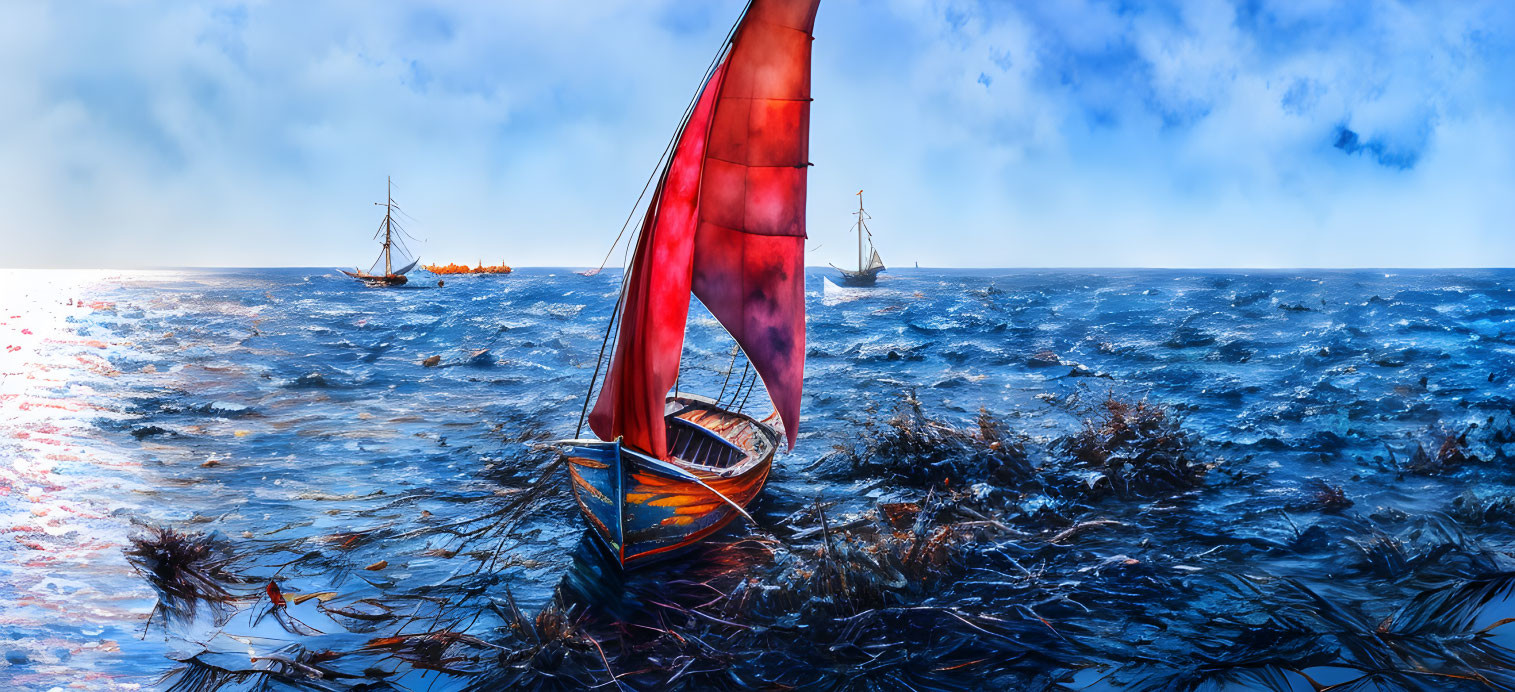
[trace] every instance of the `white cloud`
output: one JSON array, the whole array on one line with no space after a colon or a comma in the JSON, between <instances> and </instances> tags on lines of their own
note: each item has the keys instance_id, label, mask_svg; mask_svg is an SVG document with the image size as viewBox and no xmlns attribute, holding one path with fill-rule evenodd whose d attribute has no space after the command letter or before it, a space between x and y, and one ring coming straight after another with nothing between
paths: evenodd
<instances>
[{"instance_id":1,"label":"white cloud","mask_svg":"<svg viewBox=\"0 0 1515 692\"><path fill-rule=\"evenodd\" d=\"M1258 11L1224 3L1184 2L1125 11L1101 2L1019 4L922 0L825 0L817 25L810 220L814 263L845 260L853 191L866 189L886 260L927 265L1515 265L1515 243L1505 231L1511 214L1512 88L1501 75L1512 63L1515 11L1497 3L1266 4ZM592 3L203 3L0 4L0 239L20 265L351 264L366 261L383 176L392 173L428 257L441 260L503 259L518 264L593 264L603 255L740 2L606 0ZM1330 146L1343 125L1360 138L1355 155ZM1413 161L1404 171L1380 162Z\"/></svg>"}]
</instances>

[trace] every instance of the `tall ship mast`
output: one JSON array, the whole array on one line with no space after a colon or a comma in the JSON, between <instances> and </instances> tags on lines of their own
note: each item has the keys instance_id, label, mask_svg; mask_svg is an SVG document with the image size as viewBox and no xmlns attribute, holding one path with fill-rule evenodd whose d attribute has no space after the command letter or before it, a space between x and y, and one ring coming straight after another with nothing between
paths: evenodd
<instances>
[{"instance_id":1,"label":"tall ship mast","mask_svg":"<svg viewBox=\"0 0 1515 692\"><path fill-rule=\"evenodd\" d=\"M342 270L344 274L358 279L371 286L397 286L406 284L408 280L405 275L415 267L419 260L414 259L397 271L393 270L394 265L393 256L396 243L407 254L402 238L405 229L394 221L394 213L399 206L395 204L392 194L392 178L387 176L386 202L374 204L386 207L386 213L375 236L376 239L382 237L380 256L367 272L356 268L352 271ZM382 272L378 271L382 262Z\"/></svg>"},{"instance_id":2,"label":"tall ship mast","mask_svg":"<svg viewBox=\"0 0 1515 692\"><path fill-rule=\"evenodd\" d=\"M386 202L382 205L386 207L386 213L382 225L384 236L383 246L384 260L384 272L385 276L392 275L392 213L393 209L392 186L392 177L386 176Z\"/></svg>"},{"instance_id":3,"label":"tall ship mast","mask_svg":"<svg viewBox=\"0 0 1515 692\"><path fill-rule=\"evenodd\" d=\"M859 208L855 213L857 220L855 225L858 238L858 254L857 267L855 271L833 266L841 272L843 286L872 286L876 284L878 274L886 268L879 254L871 241L871 233L866 224L866 220L872 219L864 210L862 198L863 190L857 193L859 200ZM867 253L865 255L865 236Z\"/></svg>"}]
</instances>

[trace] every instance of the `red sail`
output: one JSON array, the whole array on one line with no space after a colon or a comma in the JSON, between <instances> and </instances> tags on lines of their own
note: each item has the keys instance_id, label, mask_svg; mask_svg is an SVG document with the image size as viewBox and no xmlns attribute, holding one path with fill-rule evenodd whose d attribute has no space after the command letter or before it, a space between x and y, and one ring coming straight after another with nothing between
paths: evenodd
<instances>
[{"instance_id":1,"label":"red sail","mask_svg":"<svg viewBox=\"0 0 1515 692\"><path fill-rule=\"evenodd\" d=\"M601 440L623 436L623 443L658 457L667 458L664 398L676 382L691 289L743 348L762 379L784 423L791 449L797 434L805 349L803 272L810 93L811 32L819 0L752 0L724 61L705 86L649 207L626 289L614 361L589 422Z\"/></svg>"},{"instance_id":2,"label":"red sail","mask_svg":"<svg viewBox=\"0 0 1515 692\"><path fill-rule=\"evenodd\" d=\"M722 67L713 74L690 116L670 162L648 206L624 294L620 328L611 367L589 420L591 428L604 441L624 437L622 443L660 458L666 458L665 397L676 383L690 299L692 254L698 219L700 176L711 116L724 71Z\"/></svg>"},{"instance_id":3,"label":"red sail","mask_svg":"<svg viewBox=\"0 0 1515 692\"><path fill-rule=\"evenodd\" d=\"M791 449L797 435L805 351L804 277L803 273L810 102L811 35L819 0L753 0L734 38L710 133L701 189L699 229L695 239L693 291L738 342L759 373L782 420Z\"/></svg>"}]
</instances>

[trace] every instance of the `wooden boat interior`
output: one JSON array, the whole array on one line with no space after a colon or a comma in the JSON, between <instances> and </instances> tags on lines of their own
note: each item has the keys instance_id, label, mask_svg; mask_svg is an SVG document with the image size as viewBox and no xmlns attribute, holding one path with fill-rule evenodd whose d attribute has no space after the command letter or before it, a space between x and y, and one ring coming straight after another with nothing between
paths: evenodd
<instances>
[{"instance_id":1,"label":"wooden boat interior","mask_svg":"<svg viewBox=\"0 0 1515 692\"><path fill-rule=\"evenodd\" d=\"M670 456L681 466L723 476L736 474L767 457L776 448L776 436L751 417L717 408L712 401L687 395L677 395L669 398L667 404L667 443Z\"/></svg>"}]
</instances>

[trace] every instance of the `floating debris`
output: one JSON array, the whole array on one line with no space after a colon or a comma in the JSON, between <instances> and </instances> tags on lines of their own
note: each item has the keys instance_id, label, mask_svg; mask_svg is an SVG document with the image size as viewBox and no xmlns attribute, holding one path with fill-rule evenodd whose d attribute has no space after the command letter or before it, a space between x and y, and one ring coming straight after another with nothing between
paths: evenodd
<instances>
[{"instance_id":1,"label":"floating debris","mask_svg":"<svg viewBox=\"0 0 1515 692\"><path fill-rule=\"evenodd\" d=\"M1310 500L1320 511L1328 513L1340 512L1353 506L1353 501L1348 498L1342 488L1319 479L1315 479L1311 484L1310 495Z\"/></svg>"},{"instance_id":2,"label":"floating debris","mask_svg":"<svg viewBox=\"0 0 1515 692\"><path fill-rule=\"evenodd\" d=\"M1476 526L1493 524L1500 525L1515 525L1515 496L1504 494L1485 497L1480 495L1472 490L1468 490L1453 500L1451 516L1464 523Z\"/></svg>"},{"instance_id":3,"label":"floating debris","mask_svg":"<svg viewBox=\"0 0 1515 692\"><path fill-rule=\"evenodd\" d=\"M130 433L135 439L142 440L149 437L162 436L174 436L177 434L170 430L154 425L149 425L134 429Z\"/></svg>"},{"instance_id":4,"label":"floating debris","mask_svg":"<svg viewBox=\"0 0 1515 692\"><path fill-rule=\"evenodd\" d=\"M961 428L926 415L912 389L893 415L878 424L871 415L862 422L860 434L854 444L838 447L836 453L856 472L881 473L917 486L957 483L965 485L982 479L1007 484L1028 478L1033 473L1023 444L985 410L981 410L974 428Z\"/></svg>"},{"instance_id":5,"label":"floating debris","mask_svg":"<svg viewBox=\"0 0 1515 692\"><path fill-rule=\"evenodd\" d=\"M150 626L154 615L161 613L165 620L162 624L192 622L202 606L211 608L218 620L224 619L237 597L228 587L244 581L230 569L237 559L228 541L218 533L187 533L164 527L147 527L131 537L131 545L124 551L128 561L157 593L158 602L148 620Z\"/></svg>"},{"instance_id":6,"label":"floating debris","mask_svg":"<svg viewBox=\"0 0 1515 692\"><path fill-rule=\"evenodd\" d=\"M1060 442L1059 446L1077 465L1095 472L1085 482L1094 495L1103 493L1125 498L1158 496L1187 490L1200 486L1211 466L1190 459L1191 439L1183 429L1181 419L1167 407L1144 400L1132 402L1110 394L1097 406L1093 417L1086 418L1080 432Z\"/></svg>"},{"instance_id":7,"label":"floating debris","mask_svg":"<svg viewBox=\"0 0 1515 692\"><path fill-rule=\"evenodd\" d=\"M290 644L266 655L249 657L246 652L215 652L208 650L180 659L181 667L169 673L159 684L168 692L213 692L229 688L255 690L278 689L350 689L338 681L363 677L344 673L322 665L335 657L329 652L308 650L298 644Z\"/></svg>"},{"instance_id":8,"label":"floating debris","mask_svg":"<svg viewBox=\"0 0 1515 692\"><path fill-rule=\"evenodd\" d=\"M1465 464L1475 460L1466 453L1468 446L1468 430L1459 434L1442 433L1439 440L1433 443L1434 452L1428 452L1424 444L1418 442L1415 449L1403 465L1403 469L1410 473L1420 475L1439 475L1455 471Z\"/></svg>"}]
</instances>

